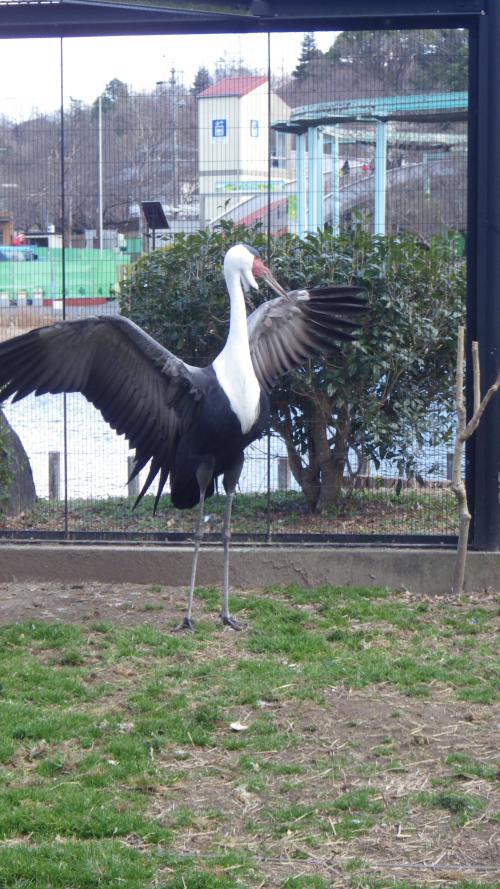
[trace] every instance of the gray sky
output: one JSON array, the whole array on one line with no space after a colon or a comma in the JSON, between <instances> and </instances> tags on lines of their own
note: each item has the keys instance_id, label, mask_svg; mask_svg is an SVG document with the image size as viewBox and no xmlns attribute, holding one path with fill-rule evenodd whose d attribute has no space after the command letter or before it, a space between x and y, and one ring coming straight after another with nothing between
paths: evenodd
<instances>
[{"instance_id":1,"label":"gray sky","mask_svg":"<svg viewBox=\"0 0 500 889\"><path fill-rule=\"evenodd\" d=\"M152 91L157 81L168 79L172 67L179 71L183 83L189 88L201 64L211 70L221 56L240 59L251 68L267 70L267 36L260 34L244 35L209 35L93 38L68 38L64 40L64 89L66 101L71 97L87 103L93 101L111 79L117 78L128 84L134 91ZM50 111L59 106L60 43L58 39L0 40L0 113L14 119L28 118L33 110ZM303 33L272 34L271 45L272 68L277 73L290 72L297 64ZM334 42L336 32L316 32L317 46L324 51Z\"/></svg>"}]
</instances>

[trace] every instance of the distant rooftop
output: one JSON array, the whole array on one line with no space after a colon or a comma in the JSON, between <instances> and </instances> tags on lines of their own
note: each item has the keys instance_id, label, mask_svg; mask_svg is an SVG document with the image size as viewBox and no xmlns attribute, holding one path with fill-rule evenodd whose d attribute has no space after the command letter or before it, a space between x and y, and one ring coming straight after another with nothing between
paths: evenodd
<instances>
[{"instance_id":1,"label":"distant rooftop","mask_svg":"<svg viewBox=\"0 0 500 889\"><path fill-rule=\"evenodd\" d=\"M230 76L222 78L199 94L199 98L230 96L242 97L267 82L268 78L264 75L259 76Z\"/></svg>"}]
</instances>

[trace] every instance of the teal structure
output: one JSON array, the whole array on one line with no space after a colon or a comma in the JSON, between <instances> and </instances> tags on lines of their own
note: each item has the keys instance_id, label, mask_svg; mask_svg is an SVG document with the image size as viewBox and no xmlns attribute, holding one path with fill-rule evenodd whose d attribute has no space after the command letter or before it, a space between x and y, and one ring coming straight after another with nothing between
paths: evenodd
<instances>
[{"instance_id":1,"label":"teal structure","mask_svg":"<svg viewBox=\"0 0 500 889\"><path fill-rule=\"evenodd\" d=\"M323 161L324 151L323 146L326 141L330 142L332 155L332 226L335 231L338 227L339 185L338 146L340 135L336 131L336 125L350 123L372 124L375 129L375 185L374 234L385 234L386 214L388 123L394 121L428 123L466 120L468 111L468 95L466 91L417 94L406 96L382 97L343 100L298 107L293 110L288 121L275 123L272 127L278 131L296 135L296 203L297 211L296 232L301 237L324 226ZM308 175L305 177L306 159Z\"/></svg>"}]
</instances>

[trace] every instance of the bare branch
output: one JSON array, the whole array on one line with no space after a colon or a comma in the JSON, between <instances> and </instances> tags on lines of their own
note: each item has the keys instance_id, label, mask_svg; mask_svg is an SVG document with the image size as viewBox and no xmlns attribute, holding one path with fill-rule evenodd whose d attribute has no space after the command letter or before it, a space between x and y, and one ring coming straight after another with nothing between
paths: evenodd
<instances>
[{"instance_id":1,"label":"bare branch","mask_svg":"<svg viewBox=\"0 0 500 889\"><path fill-rule=\"evenodd\" d=\"M500 371L495 382L490 386L476 411L466 426L462 434L464 441L471 437L476 429L489 402L495 393L500 390Z\"/></svg>"},{"instance_id":2,"label":"bare branch","mask_svg":"<svg viewBox=\"0 0 500 889\"><path fill-rule=\"evenodd\" d=\"M481 401L480 371L479 354L479 349L477 341L473 341L472 346L473 377L473 414L475 415L479 409Z\"/></svg>"},{"instance_id":3,"label":"bare branch","mask_svg":"<svg viewBox=\"0 0 500 889\"><path fill-rule=\"evenodd\" d=\"M457 353L456 372L456 409L458 421L459 434L465 429L466 421L463 386L464 362L464 350L465 328L460 325L458 333Z\"/></svg>"}]
</instances>

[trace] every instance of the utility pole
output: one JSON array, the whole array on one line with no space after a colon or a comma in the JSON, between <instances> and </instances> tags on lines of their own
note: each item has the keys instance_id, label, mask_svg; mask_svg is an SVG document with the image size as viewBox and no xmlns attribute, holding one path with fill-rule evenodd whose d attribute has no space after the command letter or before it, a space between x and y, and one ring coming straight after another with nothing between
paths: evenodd
<instances>
[{"instance_id":1,"label":"utility pole","mask_svg":"<svg viewBox=\"0 0 500 889\"><path fill-rule=\"evenodd\" d=\"M99 96L98 101L98 221L99 243L99 250L102 257L103 248L103 155L102 132L102 96Z\"/></svg>"}]
</instances>

